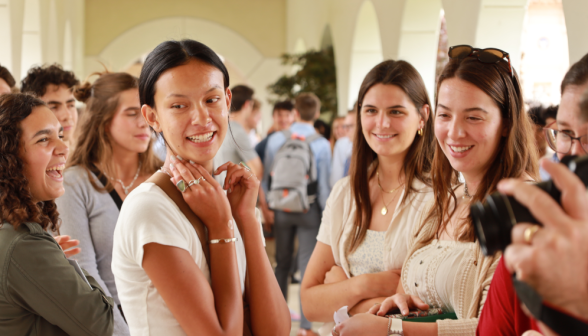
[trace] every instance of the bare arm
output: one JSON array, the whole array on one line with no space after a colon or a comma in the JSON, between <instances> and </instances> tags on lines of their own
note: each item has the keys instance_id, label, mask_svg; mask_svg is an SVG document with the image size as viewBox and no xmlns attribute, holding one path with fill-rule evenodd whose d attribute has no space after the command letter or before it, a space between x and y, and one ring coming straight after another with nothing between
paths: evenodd
<instances>
[{"instance_id":1,"label":"bare arm","mask_svg":"<svg viewBox=\"0 0 588 336\"><path fill-rule=\"evenodd\" d=\"M144 256L142 266L164 300L174 316L188 335L235 335L242 334L243 324L243 311L241 299L241 291L234 243L211 245L210 250L212 288L206 278L187 251L179 248L153 243L144 245ZM223 238L230 237L228 232Z\"/></svg>"},{"instance_id":2,"label":"bare arm","mask_svg":"<svg viewBox=\"0 0 588 336\"><path fill-rule=\"evenodd\" d=\"M393 295L396 288L395 284L390 285L389 279L394 276L387 272L383 272L375 274L366 274L335 283L328 284L324 284L325 275L335 264L331 249L331 247L318 241L309 263L301 287L301 296L302 304L305 316L311 321L332 322L333 312L344 306L348 306L352 307L358 304L361 300Z\"/></svg>"},{"instance_id":3,"label":"bare arm","mask_svg":"<svg viewBox=\"0 0 588 336\"><path fill-rule=\"evenodd\" d=\"M250 306L251 318L251 323L253 334L259 336L266 335L270 336L279 335L287 335L290 333L291 321L288 307L279 287L263 244L261 228L256 218L241 218L235 217L244 242L247 262L246 293L246 299Z\"/></svg>"}]
</instances>

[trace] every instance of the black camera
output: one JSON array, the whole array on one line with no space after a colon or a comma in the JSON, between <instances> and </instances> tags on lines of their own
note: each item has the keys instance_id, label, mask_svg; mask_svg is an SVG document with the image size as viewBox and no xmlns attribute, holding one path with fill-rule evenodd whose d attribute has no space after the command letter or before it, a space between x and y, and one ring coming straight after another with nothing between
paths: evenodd
<instances>
[{"instance_id":1,"label":"black camera","mask_svg":"<svg viewBox=\"0 0 588 336\"><path fill-rule=\"evenodd\" d=\"M533 216L528 209L519 203L514 197L496 192L486 197L485 203L477 202L470 206L470 217L474 226L475 233L485 255L489 256L498 251L503 251L507 246L511 244L511 231L514 225L524 222L541 225ZM584 185L588 185L588 155L580 157L572 156L563 157L562 162L564 164L581 179ZM547 193L560 204L561 193L551 179L550 180L534 184Z\"/></svg>"}]
</instances>

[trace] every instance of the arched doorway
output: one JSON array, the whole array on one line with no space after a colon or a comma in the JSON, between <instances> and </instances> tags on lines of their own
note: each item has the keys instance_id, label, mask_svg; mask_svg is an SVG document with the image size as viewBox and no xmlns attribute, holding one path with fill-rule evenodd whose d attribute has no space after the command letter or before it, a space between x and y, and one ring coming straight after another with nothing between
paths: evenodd
<instances>
[{"instance_id":1,"label":"arched doorway","mask_svg":"<svg viewBox=\"0 0 588 336\"><path fill-rule=\"evenodd\" d=\"M357 17L353 39L351 54L349 81L349 87L347 103L347 109L351 109L357 99L360 86L365 76L372 68L383 60L382 46L377 15L372 2L368 0L363 3Z\"/></svg>"}]
</instances>

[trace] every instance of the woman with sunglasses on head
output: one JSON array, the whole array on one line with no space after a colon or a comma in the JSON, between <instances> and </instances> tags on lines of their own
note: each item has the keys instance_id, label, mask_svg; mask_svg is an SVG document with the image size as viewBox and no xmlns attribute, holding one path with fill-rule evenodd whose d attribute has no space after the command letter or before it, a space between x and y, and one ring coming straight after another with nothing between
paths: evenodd
<instances>
[{"instance_id":1,"label":"woman with sunglasses on head","mask_svg":"<svg viewBox=\"0 0 588 336\"><path fill-rule=\"evenodd\" d=\"M74 90L74 95L78 101L86 103L86 108L81 125L76 148L70 159L64 175L65 181L65 194L55 202L62 214L62 232L79 239L83 248L76 258L82 267L88 271L106 290L107 294L113 297L116 304L121 308L111 268L114 232L120 209L127 195L135 188L158 170L162 163L152 152L152 134L140 111L138 84L137 78L125 73L110 73L106 72L93 74L100 76L92 83L87 82ZM115 311L115 326L114 335L129 335L129 329L120 311Z\"/></svg>"},{"instance_id":2,"label":"woman with sunglasses on head","mask_svg":"<svg viewBox=\"0 0 588 336\"><path fill-rule=\"evenodd\" d=\"M147 56L139 81L141 111L148 124L165 139L168 153L163 168L138 187L125 200L115 230L112 268L121 302L132 335L287 335L290 331L289 311L276 280L265 251L261 227L255 210L259 181L246 167L228 162L213 172L213 160L223 141L232 141L229 134L228 120L231 95L228 72L216 53L203 44L192 40L162 42ZM212 176L224 171L228 174L222 186Z\"/></svg>"},{"instance_id":3,"label":"woman with sunglasses on head","mask_svg":"<svg viewBox=\"0 0 588 336\"><path fill-rule=\"evenodd\" d=\"M550 125L544 130L550 147L554 150L560 160L567 155L584 156L588 151L588 124L582 117L580 105L584 93L588 88L588 54L570 68L564 77L561 86L562 97L555 125ZM498 266L489 291L485 307L480 318L477 335L486 336L518 336L530 329L540 331L539 327L535 320L528 316L521 307L521 303L514 289L511 273L507 270L504 258L502 258ZM530 244L537 227L522 224L514 227L512 231L512 241Z\"/></svg>"},{"instance_id":4,"label":"woman with sunglasses on head","mask_svg":"<svg viewBox=\"0 0 588 336\"><path fill-rule=\"evenodd\" d=\"M532 180L537 172L532 126L524 110L523 99L516 73L504 59L505 53L496 49L479 50L468 46L450 48L450 60L438 80L434 126L437 143L431 174L435 197L428 212L412 234L408 256L403 265L400 284L396 294L370 309L370 314L357 315L336 328L334 335L392 335L401 330L406 336L419 335L474 335L485 298L500 256L485 257L475 236L473 225L469 217L469 207L474 202L482 200L496 189L497 182L504 178L511 177ZM438 320L434 323L418 323L400 319L379 317L391 312L407 316L410 310L440 308L445 313L455 313L456 320ZM460 185L458 179L460 172L466 181Z\"/></svg>"},{"instance_id":5,"label":"woman with sunglasses on head","mask_svg":"<svg viewBox=\"0 0 588 336\"><path fill-rule=\"evenodd\" d=\"M429 116L430 104L424 82L414 67L405 61L388 60L377 65L366 76L360 88L357 107L356 122L350 177L344 178L335 184L327 202L315 248L301 286L302 303L305 315L312 321L333 322L333 312L344 306L348 306L352 314L367 312L370 307L395 293L402 265L408 251L409 234L428 200L432 198L429 175L433 150L432 120ZM334 325L330 323L324 326L321 332L328 335Z\"/></svg>"},{"instance_id":6,"label":"woman with sunglasses on head","mask_svg":"<svg viewBox=\"0 0 588 336\"><path fill-rule=\"evenodd\" d=\"M69 150L63 140L63 128L54 114L43 101L27 94L6 94L0 98L0 269L0 335L52 336L57 335L113 335L113 301L94 278L78 267L74 260L68 260L61 247L48 231L56 232L59 228L59 215L54 200L64 194L63 173Z\"/></svg>"}]
</instances>

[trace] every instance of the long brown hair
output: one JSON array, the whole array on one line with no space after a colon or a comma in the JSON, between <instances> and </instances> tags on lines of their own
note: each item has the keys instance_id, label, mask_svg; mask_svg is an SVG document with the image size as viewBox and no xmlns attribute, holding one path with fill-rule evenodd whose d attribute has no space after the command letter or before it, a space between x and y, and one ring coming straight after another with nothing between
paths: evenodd
<instances>
[{"instance_id":1,"label":"long brown hair","mask_svg":"<svg viewBox=\"0 0 588 336\"><path fill-rule=\"evenodd\" d=\"M7 222L13 225L15 229L24 222L37 222L44 230L59 231L58 214L55 202L50 200L39 203L35 203L29 189L29 183L24 173L24 163L21 157L21 139L22 131L20 127L21 122L31 114L34 108L46 105L43 101L30 94L7 94L0 97L0 223Z\"/></svg>"},{"instance_id":2,"label":"long brown hair","mask_svg":"<svg viewBox=\"0 0 588 336\"><path fill-rule=\"evenodd\" d=\"M375 66L365 77L359 91L356 110L357 114L356 118L357 124L353 147L350 169L351 190L356 204L356 214L354 222L353 236L350 242L349 251L354 251L363 241L372 218L373 211L370 198L369 187L369 180L374 177L377 167L377 155L369 145L363 134L361 120L361 110L364 98L367 92L376 84L395 85L404 91L415 106L420 116L424 118L422 111L424 105L431 106L424 82L416 69L409 62L388 60ZM405 202L411 193L416 192L412 185L415 178L430 186L428 174L431 168L431 159L433 152L433 138L432 118L428 117L422 130L424 135L415 137L404 160L402 171L405 175L405 193L401 202Z\"/></svg>"},{"instance_id":3,"label":"long brown hair","mask_svg":"<svg viewBox=\"0 0 588 336\"><path fill-rule=\"evenodd\" d=\"M111 138L107 130L117 110L120 93L132 89L138 89L138 79L126 73L110 73L106 72L92 74L101 76L92 84L87 82L74 90L74 95L77 100L87 104L79 132L80 136L77 140L77 146L67 166L81 166L87 170L90 182L97 191L112 191L114 187L109 178L105 187L98 186L92 176L91 171L96 164L100 165L103 170L99 175L115 176L112 160L112 151ZM141 174L152 174L163 164L155 155L152 149L154 140L152 139L146 152L138 154L141 165Z\"/></svg>"},{"instance_id":4,"label":"long brown hair","mask_svg":"<svg viewBox=\"0 0 588 336\"><path fill-rule=\"evenodd\" d=\"M521 89L515 69L511 77L508 64L502 61L496 64L484 64L471 56L462 60L456 59L451 59L444 69L438 80L435 103L437 107L439 91L444 80L451 78L458 78L474 85L491 97L500 109L504 127L507 128L506 136L502 137L498 146L498 152L489 166L476 192L471 199L471 203L484 200L486 196L494 192L499 181L505 178L516 178L521 176L525 173L529 174L532 178L536 178L538 170L537 150L534 141L533 129L530 119L524 109L524 103ZM455 189L458 185L459 172L455 171L436 140L436 149L432 166L432 181L435 198L434 205L423 224L430 220L434 220L438 226L437 232L443 231L456 210L456 206L450 207L450 203L457 204ZM474 237L474 230L470 218L464 220L461 230L456 230L459 240L472 241Z\"/></svg>"}]
</instances>

